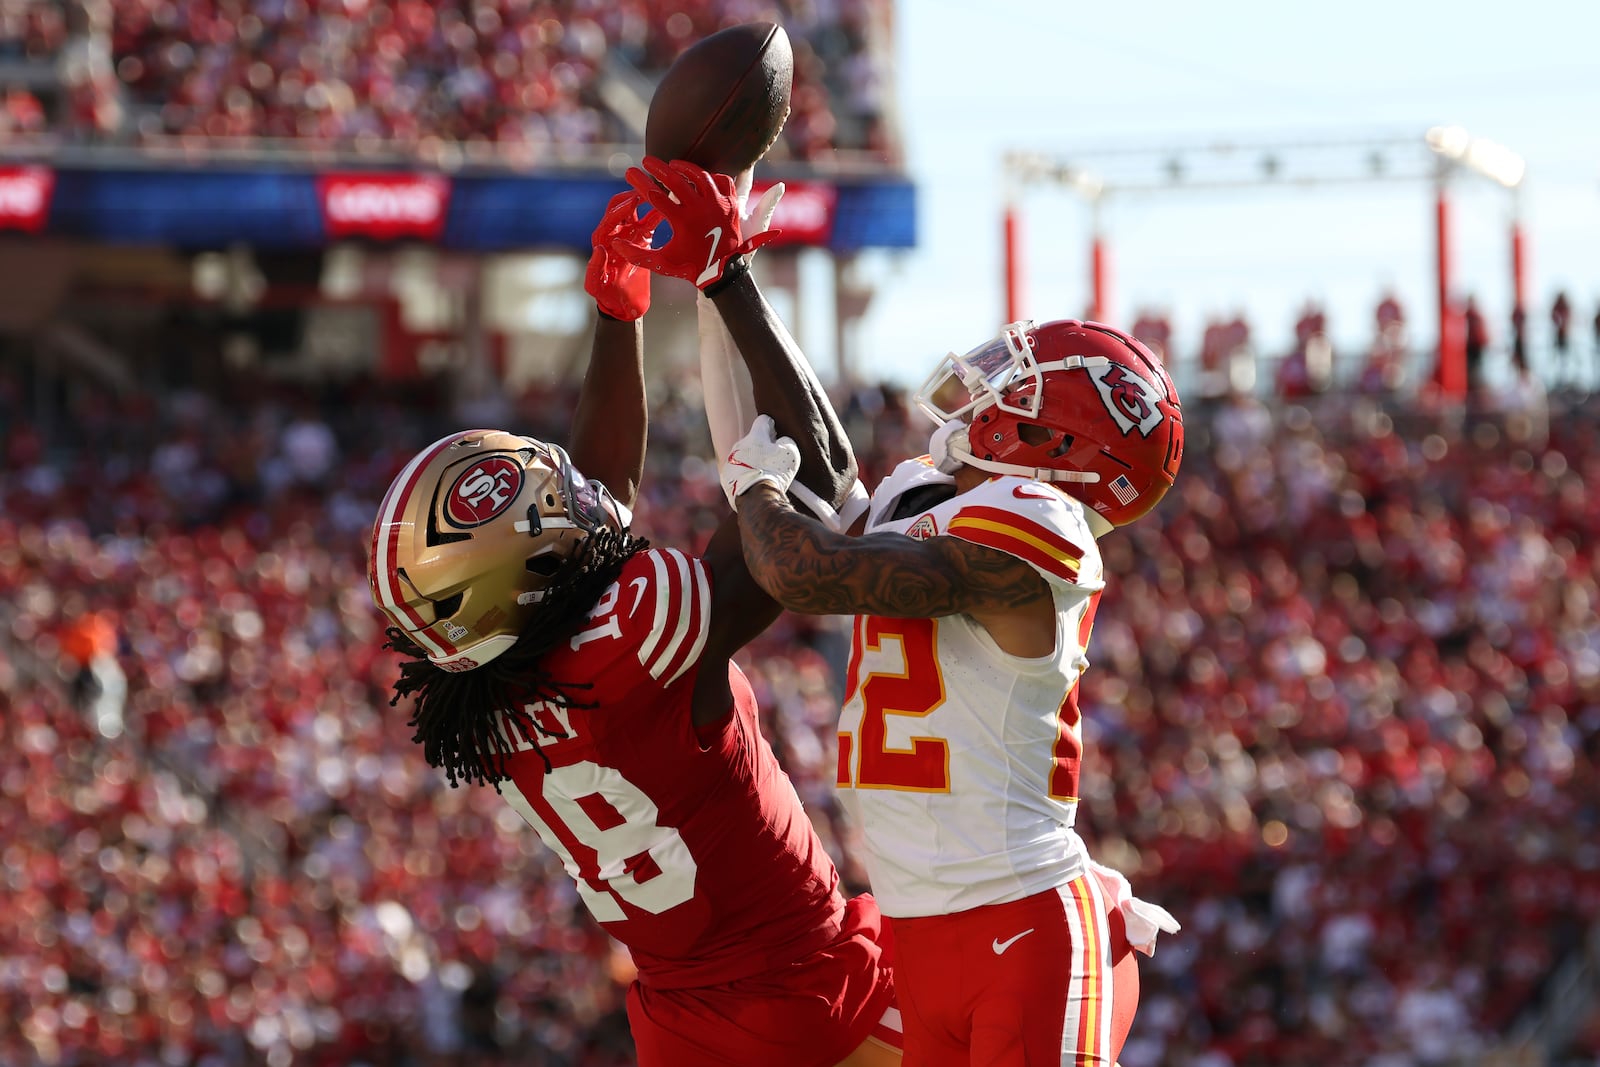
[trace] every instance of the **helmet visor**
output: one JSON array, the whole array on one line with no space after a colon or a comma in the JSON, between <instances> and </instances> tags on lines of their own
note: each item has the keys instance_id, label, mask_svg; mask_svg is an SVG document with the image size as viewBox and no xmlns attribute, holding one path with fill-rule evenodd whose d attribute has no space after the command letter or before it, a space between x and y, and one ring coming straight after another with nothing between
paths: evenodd
<instances>
[{"instance_id":1,"label":"helmet visor","mask_svg":"<svg viewBox=\"0 0 1600 1067\"><path fill-rule=\"evenodd\" d=\"M588 480L573 464L564 450L553 444L545 446L550 450L555 465L561 474L562 499L567 518L578 529L591 535L602 529L611 528L624 529L631 523L631 515L625 507L615 500L601 482Z\"/></svg>"},{"instance_id":2,"label":"helmet visor","mask_svg":"<svg viewBox=\"0 0 1600 1067\"><path fill-rule=\"evenodd\" d=\"M1004 406L1003 395L1006 389L1034 374L1036 367L1027 340L1027 334L1032 328L1031 320L1008 324L1000 334L962 355L948 354L924 384L917 396L918 406L939 424L967 415L981 402L992 399Z\"/></svg>"}]
</instances>

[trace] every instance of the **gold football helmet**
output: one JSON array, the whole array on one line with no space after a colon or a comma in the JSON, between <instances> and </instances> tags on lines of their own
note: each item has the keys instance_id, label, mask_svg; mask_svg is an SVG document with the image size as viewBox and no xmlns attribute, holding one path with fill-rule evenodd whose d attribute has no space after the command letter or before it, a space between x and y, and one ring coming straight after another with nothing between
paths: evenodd
<instances>
[{"instance_id":1,"label":"gold football helmet","mask_svg":"<svg viewBox=\"0 0 1600 1067\"><path fill-rule=\"evenodd\" d=\"M545 591L592 533L604 528L626 530L632 515L599 483L586 480L559 446L504 431L479 429L455 433L422 450L401 472L387 491L374 525L368 578L375 603L439 668L456 673L482 666L511 647Z\"/></svg>"}]
</instances>

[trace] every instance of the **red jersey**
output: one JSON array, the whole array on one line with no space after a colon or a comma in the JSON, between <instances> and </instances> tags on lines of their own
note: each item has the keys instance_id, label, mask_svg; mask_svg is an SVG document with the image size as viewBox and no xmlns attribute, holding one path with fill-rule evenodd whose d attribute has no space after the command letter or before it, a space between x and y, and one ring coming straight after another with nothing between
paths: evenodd
<instances>
[{"instance_id":1,"label":"red jersey","mask_svg":"<svg viewBox=\"0 0 1600 1067\"><path fill-rule=\"evenodd\" d=\"M591 912L633 955L642 983L659 990L722 984L788 965L836 940L844 907L836 870L758 726L755 696L738 667L728 663L733 712L702 739L691 720L691 700L710 623L712 576L704 562L670 548L634 555L573 636L544 659L542 666L577 706L529 705L529 712L552 735L520 740L501 788L505 798L563 860Z\"/></svg>"}]
</instances>

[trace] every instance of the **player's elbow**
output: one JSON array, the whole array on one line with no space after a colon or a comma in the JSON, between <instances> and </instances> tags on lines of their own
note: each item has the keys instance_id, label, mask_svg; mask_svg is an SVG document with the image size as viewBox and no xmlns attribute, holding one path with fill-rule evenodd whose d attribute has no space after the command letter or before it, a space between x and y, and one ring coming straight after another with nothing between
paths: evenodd
<instances>
[{"instance_id":1,"label":"player's elbow","mask_svg":"<svg viewBox=\"0 0 1600 1067\"><path fill-rule=\"evenodd\" d=\"M834 505L836 509L842 508L850 496L859 479L859 466L852 450L846 448L843 467L836 482L836 490Z\"/></svg>"},{"instance_id":2,"label":"player's elbow","mask_svg":"<svg viewBox=\"0 0 1600 1067\"><path fill-rule=\"evenodd\" d=\"M835 450L830 457L828 485L822 487L827 491L818 494L828 502L835 511L841 510L849 499L859 477L858 465L852 450L847 445L841 450Z\"/></svg>"}]
</instances>

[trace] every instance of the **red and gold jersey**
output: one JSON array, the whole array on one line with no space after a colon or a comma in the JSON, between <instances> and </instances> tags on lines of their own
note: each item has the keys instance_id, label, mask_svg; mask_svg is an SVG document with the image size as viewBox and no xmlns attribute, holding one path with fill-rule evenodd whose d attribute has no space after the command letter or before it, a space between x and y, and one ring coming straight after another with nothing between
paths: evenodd
<instances>
[{"instance_id":1,"label":"red and gold jersey","mask_svg":"<svg viewBox=\"0 0 1600 1067\"><path fill-rule=\"evenodd\" d=\"M562 859L584 902L609 933L631 950L643 983L663 989L719 984L785 966L835 939L843 910L837 873L758 726L755 698L742 672L728 663L734 711L707 736L697 736L689 709L710 622L712 577L704 562L674 550L651 550L634 557L597 603L584 626L542 663L578 706L530 705L528 710L546 733L520 739L502 790L506 800Z\"/></svg>"},{"instance_id":2,"label":"red and gold jersey","mask_svg":"<svg viewBox=\"0 0 1600 1067\"><path fill-rule=\"evenodd\" d=\"M1064 884L1087 870L1087 854L1074 829L1082 738L1076 696L1094 613L1104 582L1102 561L1080 504L1045 483L1014 476L994 477L966 493L925 496L939 478L922 460L903 463L875 492L868 530L898 532L919 539L949 535L1018 557L1034 567L1050 584L1056 607L1056 652L1034 659L1004 653L980 624L964 614L933 619L856 618L839 741L838 786L865 831L869 879L884 914L897 917L943 914L1020 899Z\"/></svg>"}]
</instances>

